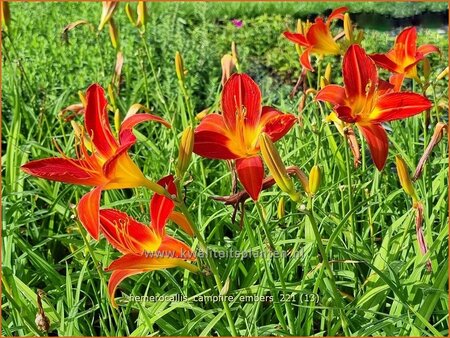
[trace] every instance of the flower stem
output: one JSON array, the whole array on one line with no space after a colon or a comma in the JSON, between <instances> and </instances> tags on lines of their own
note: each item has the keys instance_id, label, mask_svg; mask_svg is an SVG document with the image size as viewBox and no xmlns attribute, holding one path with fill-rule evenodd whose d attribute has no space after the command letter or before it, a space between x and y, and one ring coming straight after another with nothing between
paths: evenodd
<instances>
[{"instance_id":1,"label":"flower stem","mask_svg":"<svg viewBox=\"0 0 450 338\"><path fill-rule=\"evenodd\" d=\"M316 89L319 90L320 90L320 82L321 74L322 64L321 59L318 63L317 77L316 82Z\"/></svg>"},{"instance_id":2,"label":"flower stem","mask_svg":"<svg viewBox=\"0 0 450 338\"><path fill-rule=\"evenodd\" d=\"M160 185L159 184L148 179L144 179L142 182L142 186L147 188L157 194L162 195L172 200L175 198L165 189Z\"/></svg>"},{"instance_id":3,"label":"flower stem","mask_svg":"<svg viewBox=\"0 0 450 338\"><path fill-rule=\"evenodd\" d=\"M353 192L351 173L351 166L350 161L349 148L347 142L347 140L344 136L345 146L344 144L345 150L346 174L347 175L348 195L348 202L350 215L349 220L351 227L352 232L353 252L357 253L357 247L356 226L354 216L353 207L354 209ZM355 290L358 290L358 269L355 265L354 269L355 277Z\"/></svg>"},{"instance_id":4,"label":"flower stem","mask_svg":"<svg viewBox=\"0 0 450 338\"><path fill-rule=\"evenodd\" d=\"M345 143L344 148L345 146L345 154L346 170L347 182L348 190L347 188L348 196L348 202L349 212L351 212L349 220L351 225L352 231L353 248L356 253L357 248L356 231L354 216L354 213L352 212L354 204L353 198L353 194L351 174L350 159L348 146L346 138L344 138Z\"/></svg>"}]
</instances>

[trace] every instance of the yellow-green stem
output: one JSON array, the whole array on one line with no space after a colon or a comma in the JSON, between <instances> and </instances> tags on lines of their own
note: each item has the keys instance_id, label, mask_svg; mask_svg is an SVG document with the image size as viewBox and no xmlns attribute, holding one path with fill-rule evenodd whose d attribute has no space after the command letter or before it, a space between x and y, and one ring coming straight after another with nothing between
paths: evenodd
<instances>
[{"instance_id":1,"label":"yellow-green stem","mask_svg":"<svg viewBox=\"0 0 450 338\"><path fill-rule=\"evenodd\" d=\"M349 212L351 212L349 220L351 225L352 231L353 249L355 253L357 250L356 229L354 216L353 209L354 204L353 201L353 191L351 175L351 168L349 152L349 148L347 142L348 141L344 138L345 157L346 167L347 184L348 188L347 190L348 194L348 200Z\"/></svg>"}]
</instances>

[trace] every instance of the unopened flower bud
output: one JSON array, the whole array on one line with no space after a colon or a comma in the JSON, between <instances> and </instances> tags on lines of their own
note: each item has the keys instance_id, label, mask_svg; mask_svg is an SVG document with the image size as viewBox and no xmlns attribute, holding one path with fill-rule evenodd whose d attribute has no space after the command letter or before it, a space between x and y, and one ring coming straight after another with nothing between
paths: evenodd
<instances>
[{"instance_id":1,"label":"unopened flower bud","mask_svg":"<svg viewBox=\"0 0 450 338\"><path fill-rule=\"evenodd\" d=\"M87 104L86 98L83 92L82 91L78 91L79 98L84 108L85 106L86 108L86 102Z\"/></svg>"},{"instance_id":2,"label":"unopened flower bud","mask_svg":"<svg viewBox=\"0 0 450 338\"><path fill-rule=\"evenodd\" d=\"M115 130L117 134L118 135L119 135L120 129L120 113L119 109L115 109L114 114L114 122Z\"/></svg>"},{"instance_id":3,"label":"unopened flower bud","mask_svg":"<svg viewBox=\"0 0 450 338\"><path fill-rule=\"evenodd\" d=\"M196 115L195 119L200 121L205 117L206 117L209 112L210 108L206 108Z\"/></svg>"},{"instance_id":4,"label":"unopened flower bud","mask_svg":"<svg viewBox=\"0 0 450 338\"><path fill-rule=\"evenodd\" d=\"M321 181L321 171L319 166L315 165L316 166L313 166L309 174L309 190L311 195L315 195L317 192L319 188Z\"/></svg>"},{"instance_id":5,"label":"unopened flower bud","mask_svg":"<svg viewBox=\"0 0 450 338\"><path fill-rule=\"evenodd\" d=\"M364 37L364 31L362 30L358 30L357 36L355 42L359 44L360 44Z\"/></svg>"},{"instance_id":6,"label":"unopened flower bud","mask_svg":"<svg viewBox=\"0 0 450 338\"><path fill-rule=\"evenodd\" d=\"M291 180L278 152L270 138L267 134L263 133L260 138L260 144L261 152L263 159L275 181L282 191L286 193L296 202L300 200L300 195L295 191L292 180Z\"/></svg>"},{"instance_id":7,"label":"unopened flower bud","mask_svg":"<svg viewBox=\"0 0 450 338\"><path fill-rule=\"evenodd\" d=\"M332 71L331 65L332 64L328 63L325 69L324 76L324 77L328 84L329 82L330 84L331 78L331 69Z\"/></svg>"},{"instance_id":8,"label":"unopened flower bud","mask_svg":"<svg viewBox=\"0 0 450 338\"><path fill-rule=\"evenodd\" d=\"M125 11L127 16L129 20L133 26L136 26L136 22L134 16L134 15L131 8L130 3L126 3L125 6Z\"/></svg>"},{"instance_id":9,"label":"unopened flower bud","mask_svg":"<svg viewBox=\"0 0 450 338\"><path fill-rule=\"evenodd\" d=\"M329 84L329 83L328 79L327 81L325 77L321 76L320 79L320 88L322 89Z\"/></svg>"},{"instance_id":10,"label":"unopened flower bud","mask_svg":"<svg viewBox=\"0 0 450 338\"><path fill-rule=\"evenodd\" d=\"M285 202L284 197L281 197L278 203L277 209L277 213L278 219L282 219L284 217L285 213Z\"/></svg>"},{"instance_id":11,"label":"unopened flower bud","mask_svg":"<svg viewBox=\"0 0 450 338\"><path fill-rule=\"evenodd\" d=\"M396 158L396 161L397 173L402 187L405 192L412 198L414 202L418 201L418 198L412 182L410 178L408 169L406 164L400 155L396 155L395 160Z\"/></svg>"},{"instance_id":12,"label":"unopened flower bud","mask_svg":"<svg viewBox=\"0 0 450 338\"><path fill-rule=\"evenodd\" d=\"M222 57L221 61L222 73L222 77L221 82L223 87L224 86L226 82L230 77L234 68L235 68L236 64L236 63L232 55L228 54L226 54Z\"/></svg>"},{"instance_id":13,"label":"unopened flower bud","mask_svg":"<svg viewBox=\"0 0 450 338\"><path fill-rule=\"evenodd\" d=\"M1 1L0 5L1 15L1 20L2 28L6 31L4 32L8 32L10 25L11 19L11 15L10 10L9 3L5 1Z\"/></svg>"},{"instance_id":14,"label":"unopened flower bud","mask_svg":"<svg viewBox=\"0 0 450 338\"><path fill-rule=\"evenodd\" d=\"M179 81L183 83L184 83L185 77L185 73L183 59L180 53L177 50L175 58L175 63L176 73Z\"/></svg>"},{"instance_id":15,"label":"unopened flower bud","mask_svg":"<svg viewBox=\"0 0 450 338\"><path fill-rule=\"evenodd\" d=\"M118 30L117 25L116 25L114 20L111 18L109 21L109 32L111 43L113 47L113 48L118 49L119 47Z\"/></svg>"},{"instance_id":16,"label":"unopened flower bud","mask_svg":"<svg viewBox=\"0 0 450 338\"><path fill-rule=\"evenodd\" d=\"M181 177L186 171L189 165L192 155L194 143L194 130L192 126L188 126L183 132L181 138L179 149L179 153L178 157L177 168L178 175Z\"/></svg>"},{"instance_id":17,"label":"unopened flower bud","mask_svg":"<svg viewBox=\"0 0 450 338\"><path fill-rule=\"evenodd\" d=\"M113 108L116 108L116 105L114 91L112 84L109 84L107 88L108 96L110 104Z\"/></svg>"},{"instance_id":18,"label":"unopened flower bud","mask_svg":"<svg viewBox=\"0 0 450 338\"><path fill-rule=\"evenodd\" d=\"M299 19L297 20L296 31L298 33L303 34L303 24L301 19Z\"/></svg>"},{"instance_id":19,"label":"unopened flower bud","mask_svg":"<svg viewBox=\"0 0 450 338\"><path fill-rule=\"evenodd\" d=\"M191 225L189 221L183 213L177 211L173 211L169 216L169 219L172 221L182 229L190 236L193 237L194 235L194 230Z\"/></svg>"},{"instance_id":20,"label":"unopened flower bud","mask_svg":"<svg viewBox=\"0 0 450 338\"><path fill-rule=\"evenodd\" d=\"M449 66L447 66L437 77L437 78L435 79L440 80L446 76L448 75L449 71Z\"/></svg>"},{"instance_id":21,"label":"unopened flower bud","mask_svg":"<svg viewBox=\"0 0 450 338\"><path fill-rule=\"evenodd\" d=\"M344 31L346 39L351 43L353 42L353 28L349 13L345 13L344 16Z\"/></svg>"},{"instance_id":22,"label":"unopened flower bud","mask_svg":"<svg viewBox=\"0 0 450 338\"><path fill-rule=\"evenodd\" d=\"M136 26L140 28L142 32L145 32L145 26L147 21L148 15L145 1L138 1L137 10L137 15Z\"/></svg>"}]
</instances>

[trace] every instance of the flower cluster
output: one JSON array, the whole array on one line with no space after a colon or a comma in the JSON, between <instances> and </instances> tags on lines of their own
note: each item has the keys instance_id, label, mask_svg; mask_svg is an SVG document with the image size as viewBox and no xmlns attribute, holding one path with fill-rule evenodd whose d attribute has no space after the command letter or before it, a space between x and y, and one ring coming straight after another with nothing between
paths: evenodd
<instances>
[{"instance_id":1,"label":"flower cluster","mask_svg":"<svg viewBox=\"0 0 450 338\"><path fill-rule=\"evenodd\" d=\"M156 183L147 178L129 156L128 151L137 141L131 129L139 123L146 121L155 121L169 128L169 123L160 117L146 113L136 113L124 119L118 132L118 139L113 135L108 118L107 102L103 88L97 84L93 84L86 91L85 128L75 127L79 144L76 148L76 158L70 158L61 152L61 157L47 158L29 162L22 166L22 170L31 175L49 180L94 187L95 188L81 198L77 207L78 219L94 239L99 240L99 233L103 234L110 244L124 255L110 264L106 271L113 271L109 284L109 293L114 305L114 291L121 280L131 275L148 271L179 266L197 272L197 267L186 262L186 260L195 260L195 256L186 244L166 234L164 229L169 218L192 235L191 225L183 214L174 210L177 193L173 175L166 176ZM101 191L109 189L124 189L137 187L147 187L155 192L150 204L151 216L151 224L147 226L138 222L126 214L114 209L100 209ZM152 252L165 254L149 256ZM186 253L185 257L180 253Z\"/></svg>"}]
</instances>

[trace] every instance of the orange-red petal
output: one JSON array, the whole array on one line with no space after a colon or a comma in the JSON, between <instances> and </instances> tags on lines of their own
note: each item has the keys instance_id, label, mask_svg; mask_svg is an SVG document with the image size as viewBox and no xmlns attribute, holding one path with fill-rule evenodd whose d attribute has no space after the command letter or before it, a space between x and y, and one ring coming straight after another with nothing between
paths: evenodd
<instances>
[{"instance_id":1,"label":"orange-red petal","mask_svg":"<svg viewBox=\"0 0 450 338\"><path fill-rule=\"evenodd\" d=\"M160 179L157 183L167 190L171 195L175 195L177 194L177 190L176 186L174 182L174 176L170 174Z\"/></svg>"},{"instance_id":2,"label":"orange-red petal","mask_svg":"<svg viewBox=\"0 0 450 338\"><path fill-rule=\"evenodd\" d=\"M194 232L191 225L184 214L181 213L176 211L173 211L169 216L169 220L170 220L176 224L188 234L188 235L193 236Z\"/></svg>"},{"instance_id":3,"label":"orange-red petal","mask_svg":"<svg viewBox=\"0 0 450 338\"><path fill-rule=\"evenodd\" d=\"M380 79L378 81L378 95L383 95L393 91L394 89L394 85L387 81Z\"/></svg>"},{"instance_id":4,"label":"orange-red petal","mask_svg":"<svg viewBox=\"0 0 450 338\"><path fill-rule=\"evenodd\" d=\"M333 85L328 85L326 86L318 92L316 96L316 100L321 101L327 102L333 105L333 106L338 105L345 105L346 95L346 93L344 87L337 85L335 85L331 84Z\"/></svg>"},{"instance_id":5,"label":"orange-red petal","mask_svg":"<svg viewBox=\"0 0 450 338\"><path fill-rule=\"evenodd\" d=\"M100 222L101 230L108 242L115 248L124 254L131 253L139 254L145 251L152 251L157 249L161 243L161 239L147 226L137 221L123 212L113 209L104 209L100 211Z\"/></svg>"},{"instance_id":6,"label":"orange-red petal","mask_svg":"<svg viewBox=\"0 0 450 338\"><path fill-rule=\"evenodd\" d=\"M112 155L118 146L117 142L112 133L107 112L107 102L103 88L97 84L92 84L87 90L86 97L85 120L85 124L86 130L93 142L97 151L104 156L108 157Z\"/></svg>"},{"instance_id":7,"label":"orange-red petal","mask_svg":"<svg viewBox=\"0 0 450 338\"><path fill-rule=\"evenodd\" d=\"M170 236L165 236L163 239L161 244L155 254L155 257L162 257L179 258L185 260L194 261L196 258L195 254L188 245L179 240L174 238Z\"/></svg>"},{"instance_id":8,"label":"orange-red petal","mask_svg":"<svg viewBox=\"0 0 450 338\"><path fill-rule=\"evenodd\" d=\"M328 17L327 19L327 23L329 23L333 20L335 19L339 19L343 20L344 15L343 14L348 11L348 8L346 7L340 7L335 9L334 9Z\"/></svg>"},{"instance_id":9,"label":"orange-red petal","mask_svg":"<svg viewBox=\"0 0 450 338\"><path fill-rule=\"evenodd\" d=\"M379 124L364 124L366 125L357 124L368 144L372 159L376 167L380 172L384 167L388 154L388 149L389 145L387 136L386 132L383 127Z\"/></svg>"},{"instance_id":10,"label":"orange-red petal","mask_svg":"<svg viewBox=\"0 0 450 338\"><path fill-rule=\"evenodd\" d=\"M304 50L300 57L300 62L301 64L304 68L313 72L314 70L311 64L310 59L310 48L309 48L305 50Z\"/></svg>"},{"instance_id":11,"label":"orange-red petal","mask_svg":"<svg viewBox=\"0 0 450 338\"><path fill-rule=\"evenodd\" d=\"M395 42L393 52L393 56L395 54L396 62L400 64L404 64L408 60L415 59L416 55L416 49L417 33L416 28L413 26L405 29L398 35Z\"/></svg>"},{"instance_id":12,"label":"orange-red petal","mask_svg":"<svg viewBox=\"0 0 450 338\"><path fill-rule=\"evenodd\" d=\"M78 217L80 221L85 228L88 232L94 239L98 240L99 234L99 212L101 193L103 189L103 186L98 186L82 197L79 202L77 208Z\"/></svg>"},{"instance_id":13,"label":"orange-red petal","mask_svg":"<svg viewBox=\"0 0 450 338\"><path fill-rule=\"evenodd\" d=\"M38 160L31 161L23 165L21 169L28 174L34 176L48 180L81 185L94 186L102 183L102 179L97 176L94 176L83 168L88 168L87 162L83 160L77 160L61 158L46 158Z\"/></svg>"},{"instance_id":14,"label":"orange-red petal","mask_svg":"<svg viewBox=\"0 0 450 338\"><path fill-rule=\"evenodd\" d=\"M422 95L414 93L402 93L389 93L382 96L378 99L376 106L374 110L369 117L372 121L378 123L411 117L424 111L432 107L432 103L427 98Z\"/></svg>"},{"instance_id":15,"label":"orange-red petal","mask_svg":"<svg viewBox=\"0 0 450 338\"><path fill-rule=\"evenodd\" d=\"M222 112L225 123L229 130L234 131L237 127L237 116L245 116L245 126L256 126L259 122L261 114L261 93L258 85L254 82L252 78L246 74L240 74L234 73L225 84L222 94Z\"/></svg>"},{"instance_id":16,"label":"orange-red petal","mask_svg":"<svg viewBox=\"0 0 450 338\"><path fill-rule=\"evenodd\" d=\"M114 307L118 307L114 300L115 291L120 282L126 278L133 275L155 270L165 269L175 267L180 267L185 268L193 272L197 272L199 270L197 266L186 262L182 259L176 258L162 258L148 257L144 255L139 255L127 254L112 262L110 266L105 271L113 271L108 284L108 292L111 302Z\"/></svg>"},{"instance_id":17,"label":"orange-red petal","mask_svg":"<svg viewBox=\"0 0 450 338\"><path fill-rule=\"evenodd\" d=\"M311 47L311 52L313 52L322 55L336 55L340 53L340 47L335 41L332 36L328 25L323 22L322 18L316 18L315 23L311 25L311 26L306 34L306 37Z\"/></svg>"},{"instance_id":18,"label":"orange-red petal","mask_svg":"<svg viewBox=\"0 0 450 338\"><path fill-rule=\"evenodd\" d=\"M160 195L155 193L151 200L150 204L150 208L151 226L155 231L158 234L162 237L164 233L165 226L170 215L174 209L175 205L173 201L166 196ZM176 193L176 188L173 181L173 176L169 175L158 181L158 184L168 190L170 194L175 195Z\"/></svg>"},{"instance_id":19,"label":"orange-red petal","mask_svg":"<svg viewBox=\"0 0 450 338\"><path fill-rule=\"evenodd\" d=\"M286 31L283 34L286 38L292 42L296 43L302 46L307 47L309 46L309 42L308 41L304 35L299 33L294 33Z\"/></svg>"},{"instance_id":20,"label":"orange-red petal","mask_svg":"<svg viewBox=\"0 0 450 338\"><path fill-rule=\"evenodd\" d=\"M344 105L340 106L341 105L338 105L334 107L335 112L339 119L345 122L349 123L353 123L357 121L358 116L354 117L352 113L352 108L348 106Z\"/></svg>"},{"instance_id":21,"label":"orange-red petal","mask_svg":"<svg viewBox=\"0 0 450 338\"><path fill-rule=\"evenodd\" d=\"M124 120L121 125L119 135L119 139L121 144L130 142L130 134L126 132L132 130L137 124L148 121L153 121L158 122L171 129L171 124L164 119L158 116L150 114L141 114L136 114L132 115Z\"/></svg>"},{"instance_id":22,"label":"orange-red petal","mask_svg":"<svg viewBox=\"0 0 450 338\"><path fill-rule=\"evenodd\" d=\"M290 114L285 114L272 107L264 106L262 109L262 114L260 124L262 128L262 132L264 132L270 137L273 142L275 142L285 135L292 127L298 119L294 115Z\"/></svg>"},{"instance_id":23,"label":"orange-red petal","mask_svg":"<svg viewBox=\"0 0 450 338\"><path fill-rule=\"evenodd\" d=\"M345 88L348 97L363 97L370 96L375 90L378 83L378 76L376 67L374 62L365 52L361 46L355 44L351 45L344 56L343 65L343 73Z\"/></svg>"},{"instance_id":24,"label":"orange-red petal","mask_svg":"<svg viewBox=\"0 0 450 338\"><path fill-rule=\"evenodd\" d=\"M121 270L115 270L111 275L108 284L108 293L111 303L114 308L118 307L114 297L117 286L126 278L130 276L146 272L148 270L144 269L139 269L141 270L133 269L125 269Z\"/></svg>"},{"instance_id":25,"label":"orange-red petal","mask_svg":"<svg viewBox=\"0 0 450 338\"><path fill-rule=\"evenodd\" d=\"M128 151L131 146L135 143L136 139L132 132L129 129L122 134L123 141L125 141L125 137L127 141L122 143L117 149L108 159L103 166L103 172L106 177L113 175L114 170L116 166L121 159Z\"/></svg>"},{"instance_id":26,"label":"orange-red petal","mask_svg":"<svg viewBox=\"0 0 450 338\"><path fill-rule=\"evenodd\" d=\"M439 48L431 44L426 44L421 46L420 45L417 49L417 53L418 52L425 56L431 53L440 53L440 52Z\"/></svg>"},{"instance_id":27,"label":"orange-red petal","mask_svg":"<svg viewBox=\"0 0 450 338\"><path fill-rule=\"evenodd\" d=\"M244 158L236 160L236 170L240 181L246 190L254 201L258 200L259 194L262 188L262 184L264 177L264 169L262 161L259 156L254 156L252 157Z\"/></svg>"},{"instance_id":28,"label":"orange-red petal","mask_svg":"<svg viewBox=\"0 0 450 338\"><path fill-rule=\"evenodd\" d=\"M392 60L385 54L371 54L370 57L379 67L386 69L392 72L401 72L402 70L396 62Z\"/></svg>"},{"instance_id":29,"label":"orange-red petal","mask_svg":"<svg viewBox=\"0 0 450 338\"><path fill-rule=\"evenodd\" d=\"M236 154L230 149L229 144L231 143L230 134L225 124L223 116L218 114L210 114L201 120L200 125L195 129L194 138L194 145L193 152L203 157L215 159L235 159L240 156Z\"/></svg>"},{"instance_id":30,"label":"orange-red petal","mask_svg":"<svg viewBox=\"0 0 450 338\"><path fill-rule=\"evenodd\" d=\"M398 74L392 74L389 79L389 83L393 85L393 89L395 92L399 92L400 91L405 77L405 73L400 73Z\"/></svg>"},{"instance_id":31,"label":"orange-red petal","mask_svg":"<svg viewBox=\"0 0 450 338\"><path fill-rule=\"evenodd\" d=\"M181 267L189 269L191 271L197 270L197 268L191 264L182 259L178 258L166 257L152 257L149 255L142 255L126 254L112 262L110 266L105 271L124 270L143 270L148 271L171 268L174 267Z\"/></svg>"}]
</instances>

